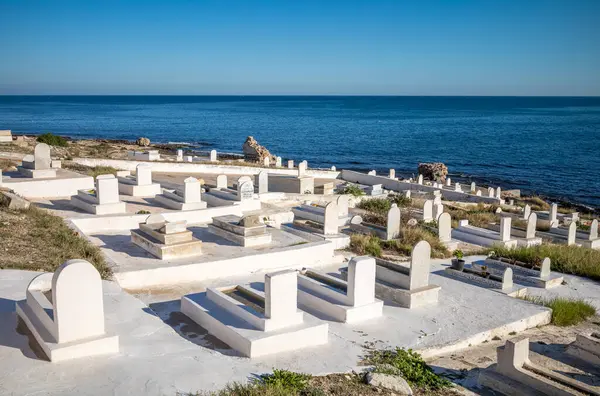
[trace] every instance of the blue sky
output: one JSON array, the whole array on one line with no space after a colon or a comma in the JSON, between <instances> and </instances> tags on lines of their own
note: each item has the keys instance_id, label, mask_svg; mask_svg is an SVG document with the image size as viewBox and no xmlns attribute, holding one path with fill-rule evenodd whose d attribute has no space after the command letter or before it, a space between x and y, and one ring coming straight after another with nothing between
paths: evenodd
<instances>
[{"instance_id":1,"label":"blue sky","mask_svg":"<svg viewBox=\"0 0 600 396\"><path fill-rule=\"evenodd\" d=\"M388 0L341 1L333 0L294 0L97 1L91 0L61 1L0 0L0 94L373 94L396 95L600 95L600 0Z\"/></svg>"}]
</instances>

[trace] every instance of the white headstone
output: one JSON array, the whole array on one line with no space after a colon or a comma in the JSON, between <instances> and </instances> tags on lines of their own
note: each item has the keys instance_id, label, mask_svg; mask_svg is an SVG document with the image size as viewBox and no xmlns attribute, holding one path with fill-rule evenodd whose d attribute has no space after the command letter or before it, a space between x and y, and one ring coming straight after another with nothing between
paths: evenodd
<instances>
[{"instance_id":1,"label":"white headstone","mask_svg":"<svg viewBox=\"0 0 600 396\"><path fill-rule=\"evenodd\" d=\"M440 195L438 194L439 195L434 195L434 197L433 202L434 206L440 204L442 204L442 200Z\"/></svg>"},{"instance_id":2,"label":"white headstone","mask_svg":"<svg viewBox=\"0 0 600 396\"><path fill-rule=\"evenodd\" d=\"M276 156L276 167L281 167L282 165L282 158L278 156L277 158Z\"/></svg>"},{"instance_id":3,"label":"white headstone","mask_svg":"<svg viewBox=\"0 0 600 396\"><path fill-rule=\"evenodd\" d=\"M571 222L571 223L568 228L568 232L567 245L574 245L576 240L576 236L577 226L576 222Z\"/></svg>"},{"instance_id":4,"label":"white headstone","mask_svg":"<svg viewBox=\"0 0 600 396\"><path fill-rule=\"evenodd\" d=\"M148 216L145 221L146 224L155 224L164 223L166 222L166 218L161 214L152 214Z\"/></svg>"},{"instance_id":5,"label":"white headstone","mask_svg":"<svg viewBox=\"0 0 600 396\"><path fill-rule=\"evenodd\" d=\"M474 182L471 183L470 192L474 194L476 191L476 183Z\"/></svg>"},{"instance_id":6,"label":"white headstone","mask_svg":"<svg viewBox=\"0 0 600 396\"><path fill-rule=\"evenodd\" d=\"M405 193L405 197L409 199L411 198L411 190L406 190Z\"/></svg>"},{"instance_id":7,"label":"white headstone","mask_svg":"<svg viewBox=\"0 0 600 396\"><path fill-rule=\"evenodd\" d=\"M546 279L550 276L551 270L551 262L550 258L546 257L547 258L544 258L541 265L540 274L540 278L542 279Z\"/></svg>"},{"instance_id":8,"label":"white headstone","mask_svg":"<svg viewBox=\"0 0 600 396\"><path fill-rule=\"evenodd\" d=\"M430 265L431 249L430 244L426 241L420 241L413 247L411 255L410 271L409 290L414 290L428 286L429 275L430 271Z\"/></svg>"},{"instance_id":9,"label":"white headstone","mask_svg":"<svg viewBox=\"0 0 600 396\"><path fill-rule=\"evenodd\" d=\"M499 187L497 187L495 196L497 197L495 198L501 199L501 188Z\"/></svg>"},{"instance_id":10,"label":"white headstone","mask_svg":"<svg viewBox=\"0 0 600 396\"><path fill-rule=\"evenodd\" d=\"M347 296L349 305L356 307L366 305L375 302L375 289L376 263L374 258L367 256L359 256L351 259L348 265L348 281Z\"/></svg>"},{"instance_id":11,"label":"white headstone","mask_svg":"<svg viewBox=\"0 0 600 396\"><path fill-rule=\"evenodd\" d=\"M374 170L372 170L368 172L368 176L369 175L375 176L376 175L376 171Z\"/></svg>"},{"instance_id":12,"label":"white headstone","mask_svg":"<svg viewBox=\"0 0 600 396\"><path fill-rule=\"evenodd\" d=\"M265 297L265 318L274 319L292 317L297 314L297 272L294 270L284 270L273 273L266 274L264 287Z\"/></svg>"},{"instance_id":13,"label":"white headstone","mask_svg":"<svg viewBox=\"0 0 600 396\"><path fill-rule=\"evenodd\" d=\"M399 209L396 204L392 204L392 205L387 215L387 239L393 239L397 238L400 234L401 218L401 213Z\"/></svg>"},{"instance_id":14,"label":"white headstone","mask_svg":"<svg viewBox=\"0 0 600 396\"><path fill-rule=\"evenodd\" d=\"M441 214L444 213L444 207L442 203L441 202L436 204L434 199L433 212L433 217L434 219L438 219Z\"/></svg>"},{"instance_id":15,"label":"white headstone","mask_svg":"<svg viewBox=\"0 0 600 396\"><path fill-rule=\"evenodd\" d=\"M502 280L502 290L507 291L507 290L511 290L513 287L513 272L511 268L506 268L503 273Z\"/></svg>"},{"instance_id":16,"label":"white headstone","mask_svg":"<svg viewBox=\"0 0 600 396\"><path fill-rule=\"evenodd\" d=\"M341 195L337 198L336 203L338 207L338 212L340 217L344 217L348 216L349 200L348 196L346 195Z\"/></svg>"},{"instance_id":17,"label":"white headstone","mask_svg":"<svg viewBox=\"0 0 600 396\"><path fill-rule=\"evenodd\" d=\"M481 196L482 194L481 190L477 190L476 192L476 196Z\"/></svg>"},{"instance_id":18,"label":"white headstone","mask_svg":"<svg viewBox=\"0 0 600 396\"><path fill-rule=\"evenodd\" d=\"M51 159L50 146L44 143L39 143L35 145L34 154L34 167L36 170L51 169Z\"/></svg>"},{"instance_id":19,"label":"white headstone","mask_svg":"<svg viewBox=\"0 0 600 396\"><path fill-rule=\"evenodd\" d=\"M268 171L262 171L257 175L258 193L260 194L269 192L268 191L268 184L269 176Z\"/></svg>"},{"instance_id":20,"label":"white headstone","mask_svg":"<svg viewBox=\"0 0 600 396\"><path fill-rule=\"evenodd\" d=\"M104 175L98 175L96 178L96 195L98 204L107 204L118 203L119 201L118 181L113 174L106 174Z\"/></svg>"},{"instance_id":21,"label":"white headstone","mask_svg":"<svg viewBox=\"0 0 600 396\"><path fill-rule=\"evenodd\" d=\"M594 240L598 239L598 221L597 219L593 219L590 225L590 230L588 239L591 241ZM1 173L0 175L0 181L1 179Z\"/></svg>"},{"instance_id":22,"label":"white headstone","mask_svg":"<svg viewBox=\"0 0 600 396\"><path fill-rule=\"evenodd\" d=\"M238 184L237 197L239 201L243 201L253 199L254 190L254 186L252 182L253 181L245 181L240 184Z\"/></svg>"},{"instance_id":23,"label":"white headstone","mask_svg":"<svg viewBox=\"0 0 600 396\"><path fill-rule=\"evenodd\" d=\"M446 186L451 186L451 179L449 176L446 180Z\"/></svg>"},{"instance_id":24,"label":"white headstone","mask_svg":"<svg viewBox=\"0 0 600 396\"><path fill-rule=\"evenodd\" d=\"M429 222L433 220L433 201L431 200L426 200L423 207L423 221L425 222Z\"/></svg>"},{"instance_id":25,"label":"white headstone","mask_svg":"<svg viewBox=\"0 0 600 396\"><path fill-rule=\"evenodd\" d=\"M395 179L395 169L390 169L389 172L389 178L394 179Z\"/></svg>"},{"instance_id":26,"label":"white headstone","mask_svg":"<svg viewBox=\"0 0 600 396\"><path fill-rule=\"evenodd\" d=\"M270 159L269 157L265 157L263 160L263 166L266 167L270 167Z\"/></svg>"},{"instance_id":27,"label":"white headstone","mask_svg":"<svg viewBox=\"0 0 600 396\"><path fill-rule=\"evenodd\" d=\"M142 163L143 164L138 164L136 167L136 184L139 186L149 185L152 184L152 175L151 166L150 164Z\"/></svg>"},{"instance_id":28,"label":"white headstone","mask_svg":"<svg viewBox=\"0 0 600 396\"><path fill-rule=\"evenodd\" d=\"M336 171L337 170L335 166L333 166L329 169L332 171Z\"/></svg>"},{"instance_id":29,"label":"white headstone","mask_svg":"<svg viewBox=\"0 0 600 396\"><path fill-rule=\"evenodd\" d=\"M216 162L217 160L217 151L213 149L213 150L210 151L210 161L212 162Z\"/></svg>"},{"instance_id":30,"label":"white headstone","mask_svg":"<svg viewBox=\"0 0 600 396\"><path fill-rule=\"evenodd\" d=\"M252 178L249 176L240 176L237 180L237 184L238 186L243 183L247 181L252 181Z\"/></svg>"},{"instance_id":31,"label":"white headstone","mask_svg":"<svg viewBox=\"0 0 600 396\"><path fill-rule=\"evenodd\" d=\"M495 197L495 191L492 187L488 187L488 196L491 197Z\"/></svg>"},{"instance_id":32,"label":"white headstone","mask_svg":"<svg viewBox=\"0 0 600 396\"><path fill-rule=\"evenodd\" d=\"M197 203L201 202L201 185L200 181L193 177L189 177L184 180L184 203Z\"/></svg>"},{"instance_id":33,"label":"white headstone","mask_svg":"<svg viewBox=\"0 0 600 396\"><path fill-rule=\"evenodd\" d=\"M362 218L362 217L358 215L354 215L350 220L350 224L362 224L363 219Z\"/></svg>"},{"instance_id":34,"label":"white headstone","mask_svg":"<svg viewBox=\"0 0 600 396\"><path fill-rule=\"evenodd\" d=\"M189 162L193 162L193 157L191 156L185 156L185 161Z\"/></svg>"},{"instance_id":35,"label":"white headstone","mask_svg":"<svg viewBox=\"0 0 600 396\"><path fill-rule=\"evenodd\" d=\"M509 217L504 216L506 217L501 217L500 224L500 233L501 241L505 242L510 240L511 238L511 229L512 219L513 218Z\"/></svg>"},{"instance_id":36,"label":"white headstone","mask_svg":"<svg viewBox=\"0 0 600 396\"><path fill-rule=\"evenodd\" d=\"M216 188L219 189L226 189L228 180L227 179L227 175L218 175L216 181Z\"/></svg>"},{"instance_id":37,"label":"white headstone","mask_svg":"<svg viewBox=\"0 0 600 396\"><path fill-rule=\"evenodd\" d=\"M289 160L287 161L288 167L288 169L293 169L294 167L294 162L293 160Z\"/></svg>"},{"instance_id":38,"label":"white headstone","mask_svg":"<svg viewBox=\"0 0 600 396\"><path fill-rule=\"evenodd\" d=\"M555 203L551 205L549 216L551 227L556 227L558 226L557 215L558 211L558 207L556 203Z\"/></svg>"},{"instance_id":39,"label":"white headstone","mask_svg":"<svg viewBox=\"0 0 600 396\"><path fill-rule=\"evenodd\" d=\"M527 221L526 238L526 239L530 239L535 238L536 233L537 221L537 217L536 213L531 213Z\"/></svg>"},{"instance_id":40,"label":"white headstone","mask_svg":"<svg viewBox=\"0 0 600 396\"><path fill-rule=\"evenodd\" d=\"M57 269L52 278L52 292L53 320L56 327L56 338L58 343L66 343L101 335L105 333L102 282L100 275L94 266L85 260L75 259L66 262Z\"/></svg>"},{"instance_id":41,"label":"white headstone","mask_svg":"<svg viewBox=\"0 0 600 396\"><path fill-rule=\"evenodd\" d=\"M338 231L339 218L338 205L334 202L330 202L325 206L324 215L324 222L323 227L324 235L333 235L338 234L339 230Z\"/></svg>"},{"instance_id":42,"label":"white headstone","mask_svg":"<svg viewBox=\"0 0 600 396\"><path fill-rule=\"evenodd\" d=\"M298 164L298 177L302 177L305 175L307 167L306 162L303 161Z\"/></svg>"},{"instance_id":43,"label":"white headstone","mask_svg":"<svg viewBox=\"0 0 600 396\"><path fill-rule=\"evenodd\" d=\"M455 191L458 192L462 192L462 189L460 183L456 182L458 183L455 183Z\"/></svg>"},{"instance_id":44,"label":"white headstone","mask_svg":"<svg viewBox=\"0 0 600 396\"><path fill-rule=\"evenodd\" d=\"M524 208L523 214L523 218L526 220L528 219L531 213L531 208L529 204L526 204Z\"/></svg>"},{"instance_id":45,"label":"white headstone","mask_svg":"<svg viewBox=\"0 0 600 396\"><path fill-rule=\"evenodd\" d=\"M178 149L177 152L177 161L183 161L183 151L182 149Z\"/></svg>"},{"instance_id":46,"label":"white headstone","mask_svg":"<svg viewBox=\"0 0 600 396\"><path fill-rule=\"evenodd\" d=\"M509 205L512 206L514 206L514 199L510 199L509 201Z\"/></svg>"},{"instance_id":47,"label":"white headstone","mask_svg":"<svg viewBox=\"0 0 600 396\"><path fill-rule=\"evenodd\" d=\"M437 219L438 223L438 234L440 242L446 243L447 242L451 242L451 215L448 213L441 213Z\"/></svg>"},{"instance_id":48,"label":"white headstone","mask_svg":"<svg viewBox=\"0 0 600 396\"><path fill-rule=\"evenodd\" d=\"M417 184L422 185L423 185L423 175L421 174L418 175Z\"/></svg>"}]
</instances>

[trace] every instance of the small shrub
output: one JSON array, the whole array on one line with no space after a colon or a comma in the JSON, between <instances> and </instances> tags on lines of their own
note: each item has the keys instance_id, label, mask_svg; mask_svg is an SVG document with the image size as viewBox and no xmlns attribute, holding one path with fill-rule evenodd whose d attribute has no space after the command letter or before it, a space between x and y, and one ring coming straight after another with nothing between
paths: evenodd
<instances>
[{"instance_id":1,"label":"small shrub","mask_svg":"<svg viewBox=\"0 0 600 396\"><path fill-rule=\"evenodd\" d=\"M55 135L51 133L44 133L46 134L39 135L36 140L41 143L45 143L51 146L65 147L69 146L67 140L62 137Z\"/></svg>"},{"instance_id":2,"label":"small shrub","mask_svg":"<svg viewBox=\"0 0 600 396\"><path fill-rule=\"evenodd\" d=\"M588 318L596 314L596 309L589 303L582 299L571 299L559 297L547 298L536 296L524 296L523 299L552 309L552 314L551 323L558 326L571 326L576 325L584 321Z\"/></svg>"},{"instance_id":3,"label":"small shrub","mask_svg":"<svg viewBox=\"0 0 600 396\"><path fill-rule=\"evenodd\" d=\"M452 386L450 381L434 373L418 353L414 352L410 349L406 350L398 348L394 350L372 351L367 357L366 362L375 366L374 371L388 373L390 370L390 366L394 367L409 384L428 390L440 390Z\"/></svg>"},{"instance_id":4,"label":"small shrub","mask_svg":"<svg viewBox=\"0 0 600 396\"><path fill-rule=\"evenodd\" d=\"M453 256L457 258L459 260L463 259L464 255L462 251L463 250L457 249L453 252Z\"/></svg>"},{"instance_id":5,"label":"small shrub","mask_svg":"<svg viewBox=\"0 0 600 396\"><path fill-rule=\"evenodd\" d=\"M150 212L146 210L140 210L135 213L137 214L150 214Z\"/></svg>"},{"instance_id":6,"label":"small shrub","mask_svg":"<svg viewBox=\"0 0 600 396\"><path fill-rule=\"evenodd\" d=\"M379 214L385 215L389 211L391 207L391 201L385 198L374 198L372 199L364 199L357 204L357 208L358 208Z\"/></svg>"},{"instance_id":7,"label":"small shrub","mask_svg":"<svg viewBox=\"0 0 600 396\"><path fill-rule=\"evenodd\" d=\"M286 370L273 369L273 373L269 374L264 374L259 377L258 383L265 386L279 388L292 391L300 391L307 387L309 378L312 376L305 374L297 373Z\"/></svg>"},{"instance_id":8,"label":"small shrub","mask_svg":"<svg viewBox=\"0 0 600 396\"><path fill-rule=\"evenodd\" d=\"M352 251L360 255L369 255L375 257L381 257L382 254L381 243L380 239L376 236L372 235L353 234L351 237L350 248Z\"/></svg>"},{"instance_id":9,"label":"small shrub","mask_svg":"<svg viewBox=\"0 0 600 396\"><path fill-rule=\"evenodd\" d=\"M393 203L394 203L399 207L410 207L412 203L412 199L407 197L403 195L396 194L388 197L391 201Z\"/></svg>"},{"instance_id":10,"label":"small shrub","mask_svg":"<svg viewBox=\"0 0 600 396\"><path fill-rule=\"evenodd\" d=\"M347 184L342 192L342 194L347 194L352 195L356 197L365 195L364 191L358 186L353 184Z\"/></svg>"}]
</instances>

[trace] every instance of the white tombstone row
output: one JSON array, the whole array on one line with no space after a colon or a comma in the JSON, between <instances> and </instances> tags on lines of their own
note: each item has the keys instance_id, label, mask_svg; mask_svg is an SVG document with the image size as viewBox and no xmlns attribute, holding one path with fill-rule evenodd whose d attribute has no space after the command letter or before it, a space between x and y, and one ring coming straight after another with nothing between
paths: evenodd
<instances>
[{"instance_id":1,"label":"white tombstone row","mask_svg":"<svg viewBox=\"0 0 600 396\"><path fill-rule=\"evenodd\" d=\"M143 186L152 184L152 176L151 165L146 163L136 165L136 184L139 186Z\"/></svg>"},{"instance_id":2,"label":"white tombstone row","mask_svg":"<svg viewBox=\"0 0 600 396\"><path fill-rule=\"evenodd\" d=\"M348 265L348 279L347 296L349 305L355 307L367 305L375 302L376 263L374 258L367 256L359 256L351 259Z\"/></svg>"},{"instance_id":3,"label":"white tombstone row","mask_svg":"<svg viewBox=\"0 0 600 396\"><path fill-rule=\"evenodd\" d=\"M423 211L423 221L426 222L431 222L433 219L433 201L431 200L427 200L424 202Z\"/></svg>"},{"instance_id":4,"label":"white tombstone row","mask_svg":"<svg viewBox=\"0 0 600 396\"><path fill-rule=\"evenodd\" d=\"M277 158L276 156L276 162L275 166L279 168L280 167L282 166L282 158L278 156Z\"/></svg>"},{"instance_id":5,"label":"white tombstone row","mask_svg":"<svg viewBox=\"0 0 600 396\"><path fill-rule=\"evenodd\" d=\"M488 196L491 197L495 197L495 191L492 187L488 187Z\"/></svg>"},{"instance_id":6,"label":"white tombstone row","mask_svg":"<svg viewBox=\"0 0 600 396\"><path fill-rule=\"evenodd\" d=\"M293 270L284 270L265 275L264 292L265 290L265 317L269 319L280 319L290 318L297 314L297 271Z\"/></svg>"},{"instance_id":7,"label":"white tombstone row","mask_svg":"<svg viewBox=\"0 0 600 396\"><path fill-rule=\"evenodd\" d=\"M289 160L287 161L288 169L293 169L294 167L294 162L293 160Z\"/></svg>"},{"instance_id":8,"label":"white tombstone row","mask_svg":"<svg viewBox=\"0 0 600 396\"><path fill-rule=\"evenodd\" d=\"M337 203L332 201L325 206L324 215L324 220L323 229L324 235L335 235L339 232L338 228L339 222L339 213Z\"/></svg>"},{"instance_id":9,"label":"white tombstone row","mask_svg":"<svg viewBox=\"0 0 600 396\"><path fill-rule=\"evenodd\" d=\"M576 239L577 223L575 222L571 222L568 228L568 232L567 245L575 245Z\"/></svg>"},{"instance_id":10,"label":"white tombstone row","mask_svg":"<svg viewBox=\"0 0 600 396\"><path fill-rule=\"evenodd\" d=\"M387 224L386 231L387 239L393 239L397 238L400 234L401 220L401 214L400 210L396 204L392 204L392 205L387 215Z\"/></svg>"},{"instance_id":11,"label":"white tombstone row","mask_svg":"<svg viewBox=\"0 0 600 396\"><path fill-rule=\"evenodd\" d=\"M336 202L338 209L339 217L347 217L349 212L349 199L347 195L341 195L337 198Z\"/></svg>"},{"instance_id":12,"label":"white tombstone row","mask_svg":"<svg viewBox=\"0 0 600 396\"><path fill-rule=\"evenodd\" d=\"M177 152L177 161L181 162L182 160L183 162L183 151L182 149L178 149Z\"/></svg>"},{"instance_id":13,"label":"white tombstone row","mask_svg":"<svg viewBox=\"0 0 600 396\"><path fill-rule=\"evenodd\" d=\"M471 182L470 191L470 192L474 194L476 191L476 184L475 182Z\"/></svg>"},{"instance_id":14,"label":"white tombstone row","mask_svg":"<svg viewBox=\"0 0 600 396\"><path fill-rule=\"evenodd\" d=\"M210 151L210 161L212 162L216 162L217 160L217 151L213 149L213 150Z\"/></svg>"},{"instance_id":15,"label":"white tombstone row","mask_svg":"<svg viewBox=\"0 0 600 396\"><path fill-rule=\"evenodd\" d=\"M257 175L258 193L260 194L269 192L268 191L268 182L269 176L268 171L262 171Z\"/></svg>"},{"instance_id":16,"label":"white tombstone row","mask_svg":"<svg viewBox=\"0 0 600 396\"><path fill-rule=\"evenodd\" d=\"M446 186L451 186L451 179L449 176L446 180Z\"/></svg>"},{"instance_id":17,"label":"white tombstone row","mask_svg":"<svg viewBox=\"0 0 600 396\"><path fill-rule=\"evenodd\" d=\"M531 208L529 204L526 204L524 208L523 214L523 218L526 220L528 219L531 213Z\"/></svg>"},{"instance_id":18,"label":"white tombstone row","mask_svg":"<svg viewBox=\"0 0 600 396\"><path fill-rule=\"evenodd\" d=\"M51 169L51 159L50 146L44 143L39 143L35 145L34 154L34 170Z\"/></svg>"},{"instance_id":19,"label":"white tombstone row","mask_svg":"<svg viewBox=\"0 0 600 396\"><path fill-rule=\"evenodd\" d=\"M254 186L252 181L251 180L247 180L240 183L238 178L237 191L237 197L238 201L244 201L253 199L254 190Z\"/></svg>"},{"instance_id":20,"label":"white tombstone row","mask_svg":"<svg viewBox=\"0 0 600 396\"><path fill-rule=\"evenodd\" d=\"M417 182L419 185L423 185L423 176L424 175L420 174L418 176Z\"/></svg>"},{"instance_id":21,"label":"white tombstone row","mask_svg":"<svg viewBox=\"0 0 600 396\"><path fill-rule=\"evenodd\" d=\"M431 249L430 244L426 241L419 241L413 248L411 255L410 271L409 286L409 290L413 290L425 287L429 285Z\"/></svg>"},{"instance_id":22,"label":"white tombstone row","mask_svg":"<svg viewBox=\"0 0 600 396\"><path fill-rule=\"evenodd\" d=\"M265 157L263 160L263 166L266 167L270 167L270 159L269 157Z\"/></svg>"},{"instance_id":23,"label":"white tombstone row","mask_svg":"<svg viewBox=\"0 0 600 396\"><path fill-rule=\"evenodd\" d=\"M184 203L197 203L201 202L201 184L199 180L193 177L189 177L184 180L184 192L183 190L184 198Z\"/></svg>"},{"instance_id":24,"label":"white tombstone row","mask_svg":"<svg viewBox=\"0 0 600 396\"><path fill-rule=\"evenodd\" d=\"M531 213L528 218L527 221L526 235L526 239L531 239L536 237L537 217L536 213Z\"/></svg>"},{"instance_id":25,"label":"white tombstone row","mask_svg":"<svg viewBox=\"0 0 600 396\"><path fill-rule=\"evenodd\" d=\"M438 225L438 235L440 242L446 243L451 241L451 215L448 213L441 213L437 219Z\"/></svg>"},{"instance_id":26,"label":"white tombstone row","mask_svg":"<svg viewBox=\"0 0 600 396\"><path fill-rule=\"evenodd\" d=\"M219 189L226 189L227 187L228 180L226 175L222 174L224 175L218 175L216 181L216 188Z\"/></svg>"},{"instance_id":27,"label":"white tombstone row","mask_svg":"<svg viewBox=\"0 0 600 396\"><path fill-rule=\"evenodd\" d=\"M303 161L298 164L298 177L302 177L304 176L306 172L307 166L305 161Z\"/></svg>"},{"instance_id":28,"label":"white tombstone row","mask_svg":"<svg viewBox=\"0 0 600 396\"><path fill-rule=\"evenodd\" d=\"M394 179L395 179L395 169L390 169L389 172L389 178Z\"/></svg>"},{"instance_id":29,"label":"white tombstone row","mask_svg":"<svg viewBox=\"0 0 600 396\"><path fill-rule=\"evenodd\" d=\"M503 216L505 217L501 217L500 228L500 233L501 241L505 242L510 240L511 238L511 231L512 219L511 217Z\"/></svg>"},{"instance_id":30,"label":"white tombstone row","mask_svg":"<svg viewBox=\"0 0 600 396\"><path fill-rule=\"evenodd\" d=\"M96 195L98 205L106 204L119 203L119 198L118 181L113 174L106 174L104 175L98 175L96 178Z\"/></svg>"},{"instance_id":31,"label":"white tombstone row","mask_svg":"<svg viewBox=\"0 0 600 396\"><path fill-rule=\"evenodd\" d=\"M550 223L550 227L554 228L558 227L557 212L558 214L558 207L556 203L553 203L551 206L549 216Z\"/></svg>"},{"instance_id":32,"label":"white tombstone row","mask_svg":"<svg viewBox=\"0 0 600 396\"><path fill-rule=\"evenodd\" d=\"M593 219L590 225L590 230L588 239L591 241L598 239L598 221L597 219ZM0 183L1 181L1 171L0 173Z\"/></svg>"}]
</instances>

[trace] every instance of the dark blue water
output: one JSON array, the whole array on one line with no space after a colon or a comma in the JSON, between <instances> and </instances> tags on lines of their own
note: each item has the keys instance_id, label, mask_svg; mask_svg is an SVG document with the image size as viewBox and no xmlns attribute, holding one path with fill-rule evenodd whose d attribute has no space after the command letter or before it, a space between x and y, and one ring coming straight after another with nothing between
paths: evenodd
<instances>
[{"instance_id":1,"label":"dark blue water","mask_svg":"<svg viewBox=\"0 0 600 396\"><path fill-rule=\"evenodd\" d=\"M600 98L548 97L330 97L124 96L0 96L0 129L12 129L15 134L49 132L83 138L100 137L119 139L134 139L145 135L155 142L205 142L220 151L239 152L246 136L251 135L277 155L298 160L306 159L311 166L335 166L342 168L387 170L392 167L403 173L415 173L418 162L441 161L448 165L452 175L498 184L505 188L519 188L557 198L563 198L600 207Z\"/></svg>"}]
</instances>

